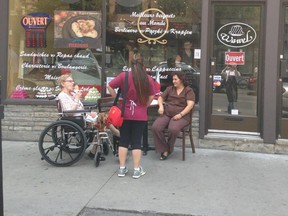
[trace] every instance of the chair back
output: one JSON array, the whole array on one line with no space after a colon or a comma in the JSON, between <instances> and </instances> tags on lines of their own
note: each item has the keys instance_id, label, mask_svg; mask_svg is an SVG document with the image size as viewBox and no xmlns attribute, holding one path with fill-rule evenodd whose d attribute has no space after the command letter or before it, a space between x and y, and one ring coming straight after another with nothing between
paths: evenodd
<instances>
[{"instance_id":1,"label":"chair back","mask_svg":"<svg viewBox=\"0 0 288 216\"><path fill-rule=\"evenodd\" d=\"M182 127L182 131L184 129L188 130L186 129L192 129L192 121L194 109L194 107L190 110L189 115L189 124L187 124L183 129Z\"/></svg>"},{"instance_id":2,"label":"chair back","mask_svg":"<svg viewBox=\"0 0 288 216\"><path fill-rule=\"evenodd\" d=\"M186 140L186 135L190 136L189 137L192 151L192 153L195 153L195 147L193 139L192 128L192 121L194 109L194 107L193 107L190 112L189 114L190 116L189 120L189 124L182 128L181 130L182 146L182 159L184 162L185 158L185 153L186 143L185 138Z\"/></svg>"},{"instance_id":3,"label":"chair back","mask_svg":"<svg viewBox=\"0 0 288 216\"><path fill-rule=\"evenodd\" d=\"M63 115L63 113L61 103L58 97L56 98L55 99L56 105L58 113L61 115Z\"/></svg>"},{"instance_id":4,"label":"chair back","mask_svg":"<svg viewBox=\"0 0 288 216\"><path fill-rule=\"evenodd\" d=\"M114 99L116 98L113 97L102 97L104 98L99 98L97 102L98 109L99 113L106 112L108 112L113 104L114 103Z\"/></svg>"}]
</instances>

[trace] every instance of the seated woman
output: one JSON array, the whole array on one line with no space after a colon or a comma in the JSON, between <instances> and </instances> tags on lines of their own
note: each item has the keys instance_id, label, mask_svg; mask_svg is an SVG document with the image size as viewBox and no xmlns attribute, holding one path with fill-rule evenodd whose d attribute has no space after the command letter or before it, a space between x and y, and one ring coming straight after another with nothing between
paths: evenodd
<instances>
[{"instance_id":1,"label":"seated woman","mask_svg":"<svg viewBox=\"0 0 288 216\"><path fill-rule=\"evenodd\" d=\"M59 94L58 97L59 100L63 111L71 111L84 110L84 106L80 100L82 93L81 91L75 89L74 81L71 74L64 74L59 77L58 82L58 83L62 90ZM87 113L86 120L89 121L96 122L97 118L97 114L96 112L92 112L88 114ZM70 115L76 116L80 116L83 114L79 113L74 113Z\"/></svg>"},{"instance_id":2,"label":"seated woman","mask_svg":"<svg viewBox=\"0 0 288 216\"><path fill-rule=\"evenodd\" d=\"M185 80L185 73L182 71L178 71L172 73L173 86L169 86L158 99L159 106L158 113L161 115L155 121L152 126L152 130L153 138L155 146L157 152L161 153L160 160L166 160L169 155L173 152L176 139L180 132L182 128L189 124L190 117L189 113L194 106L195 100L195 95L192 89L188 85ZM168 138L166 141L164 130L168 127Z\"/></svg>"},{"instance_id":3,"label":"seated woman","mask_svg":"<svg viewBox=\"0 0 288 216\"><path fill-rule=\"evenodd\" d=\"M63 90L59 93L58 98L61 105L63 111L84 110L84 106L80 100L82 93L81 91L75 89L74 81L71 74L62 74L58 79L58 84L61 88ZM97 119L98 116L96 112L92 111L90 113L86 114L85 119L85 121L93 123L96 123ZM112 125L110 124L108 127L115 136L120 136L120 134L119 130ZM96 150L96 146L94 145L88 156L91 158L94 158ZM79 116L82 114L80 113L74 113L71 115L75 116Z\"/></svg>"}]
</instances>

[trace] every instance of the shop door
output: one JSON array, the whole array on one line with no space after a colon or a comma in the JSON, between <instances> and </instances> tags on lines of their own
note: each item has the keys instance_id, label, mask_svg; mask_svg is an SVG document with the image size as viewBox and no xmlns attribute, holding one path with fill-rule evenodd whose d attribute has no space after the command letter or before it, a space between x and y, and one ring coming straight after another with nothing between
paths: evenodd
<instances>
[{"instance_id":1,"label":"shop door","mask_svg":"<svg viewBox=\"0 0 288 216\"><path fill-rule=\"evenodd\" d=\"M263 9L262 5L243 3L231 4L233 3L216 3L212 4L212 15L211 20L213 32L211 35L211 50L210 54L211 58L210 73L209 75L211 87L211 108L211 115L209 127L209 131L218 130L255 133L257 135L260 131L260 117L261 79L261 39Z\"/></svg>"},{"instance_id":2,"label":"shop door","mask_svg":"<svg viewBox=\"0 0 288 216\"><path fill-rule=\"evenodd\" d=\"M288 64L288 11L288 2L287 2L283 5L282 9L283 8L281 19L282 23L282 34L280 34L280 38L281 37L279 41L281 42L280 47L283 50L280 50L280 68L278 88L278 94L276 95L279 95L278 102L278 108L280 116L279 126L278 135L279 133L279 138L288 139Z\"/></svg>"}]
</instances>

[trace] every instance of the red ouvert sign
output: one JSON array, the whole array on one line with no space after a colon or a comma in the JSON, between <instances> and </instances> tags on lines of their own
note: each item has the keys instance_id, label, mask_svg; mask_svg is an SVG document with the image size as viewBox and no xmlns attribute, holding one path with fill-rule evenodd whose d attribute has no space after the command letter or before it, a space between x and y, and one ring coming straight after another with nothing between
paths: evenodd
<instances>
[{"instance_id":1,"label":"red ouvert sign","mask_svg":"<svg viewBox=\"0 0 288 216\"><path fill-rule=\"evenodd\" d=\"M225 64L228 65L230 64L243 65L245 64L245 52L225 52Z\"/></svg>"},{"instance_id":2,"label":"red ouvert sign","mask_svg":"<svg viewBox=\"0 0 288 216\"><path fill-rule=\"evenodd\" d=\"M49 24L51 20L51 18L49 14L38 12L40 13L32 13L25 16L21 19L21 24L25 30L25 36L26 38L25 43L27 48L39 48L46 47L46 29Z\"/></svg>"}]
</instances>

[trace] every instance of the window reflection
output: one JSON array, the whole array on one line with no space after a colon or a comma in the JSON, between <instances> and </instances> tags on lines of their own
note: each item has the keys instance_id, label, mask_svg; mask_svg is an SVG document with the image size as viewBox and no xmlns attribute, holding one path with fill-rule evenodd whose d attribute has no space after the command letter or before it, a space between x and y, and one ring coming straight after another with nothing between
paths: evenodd
<instances>
[{"instance_id":1,"label":"window reflection","mask_svg":"<svg viewBox=\"0 0 288 216\"><path fill-rule=\"evenodd\" d=\"M92 18L86 20L85 16L96 16L102 23L102 0L61 0L49 1L23 0L19 1L11 0L9 15L9 47L7 93L7 98L30 99L45 99L52 94L58 94L59 89L56 84L57 77L64 73L72 73L76 84L82 85L87 91L94 86L101 92L101 77L114 77L123 70L128 70L134 54L140 51L144 56L144 63L149 73L160 74L169 71L174 68L182 69L192 67L187 70L199 75L200 69L200 42L201 0L193 0L189 1L181 0L176 1L168 0L137 0L133 1L123 0L107 0L107 23L104 29L95 29L101 36L104 30L107 44L103 45L100 36L97 43L87 43L87 33L93 40L93 24L91 32L76 33L82 22L75 18L76 14L81 17L88 27ZM28 47L26 30L21 23L21 19L26 16L37 16L38 11L52 18L46 27L43 36L37 33L30 35L30 43ZM191 44L187 56L183 55L187 40ZM105 55L105 66L101 68L103 51ZM71 34L70 28L73 24L75 34ZM67 38L73 40L73 43L62 40ZM38 37L46 43L41 46ZM200 83L196 77L193 83ZM170 65L166 69L160 65ZM65 37L62 35L65 28ZM142 16L145 11L146 16ZM183 63L187 66L182 67Z\"/></svg>"},{"instance_id":2,"label":"window reflection","mask_svg":"<svg viewBox=\"0 0 288 216\"><path fill-rule=\"evenodd\" d=\"M108 12L106 55L106 73L108 77L112 77L129 67L134 54L138 52L142 53L144 57L144 63L147 68L147 72L151 73L155 79L163 84L161 90L165 90L164 86L170 79L164 74L169 72L176 67L181 70L189 66L192 69L186 70L195 72L197 78L193 77L193 83L197 83L195 86L199 87L200 57L198 56L200 52L200 32L201 10L201 1L197 0L189 1L152 0L144 1L135 1L133 5L131 1L121 1L109 1ZM184 43L190 43L187 50ZM188 66L181 67L185 64ZM128 2L132 4L125 4Z\"/></svg>"},{"instance_id":3,"label":"window reflection","mask_svg":"<svg viewBox=\"0 0 288 216\"><path fill-rule=\"evenodd\" d=\"M58 94L60 90L56 82L59 76L64 73L72 73L76 84L83 88L87 93L89 89L95 87L101 90L101 69L99 65L101 61L101 56L98 50L91 45L97 44L92 40L95 38L92 33L97 31L97 37L101 37L101 32L98 27L101 27L101 0L60 0L50 1L46 0L40 1L26 0L22 0L20 5L18 1L10 1L9 24L9 46L7 94L7 98L24 99L46 99L50 96ZM73 23L83 27L82 35L78 34L72 35L70 29ZM41 16L46 16L50 21L47 27L39 32L39 25L45 23L41 21ZM62 41L54 44L55 38L71 38L71 42ZM33 26L25 28L21 23L22 17L27 17L26 25L30 24ZM84 30L90 25L92 21L95 21L89 31ZM101 49L101 39L99 39L100 45L96 45ZM91 40L90 45L87 41ZM96 15L96 21L93 20ZM93 18L85 18L89 16ZM66 31L64 33L64 26Z\"/></svg>"}]
</instances>

